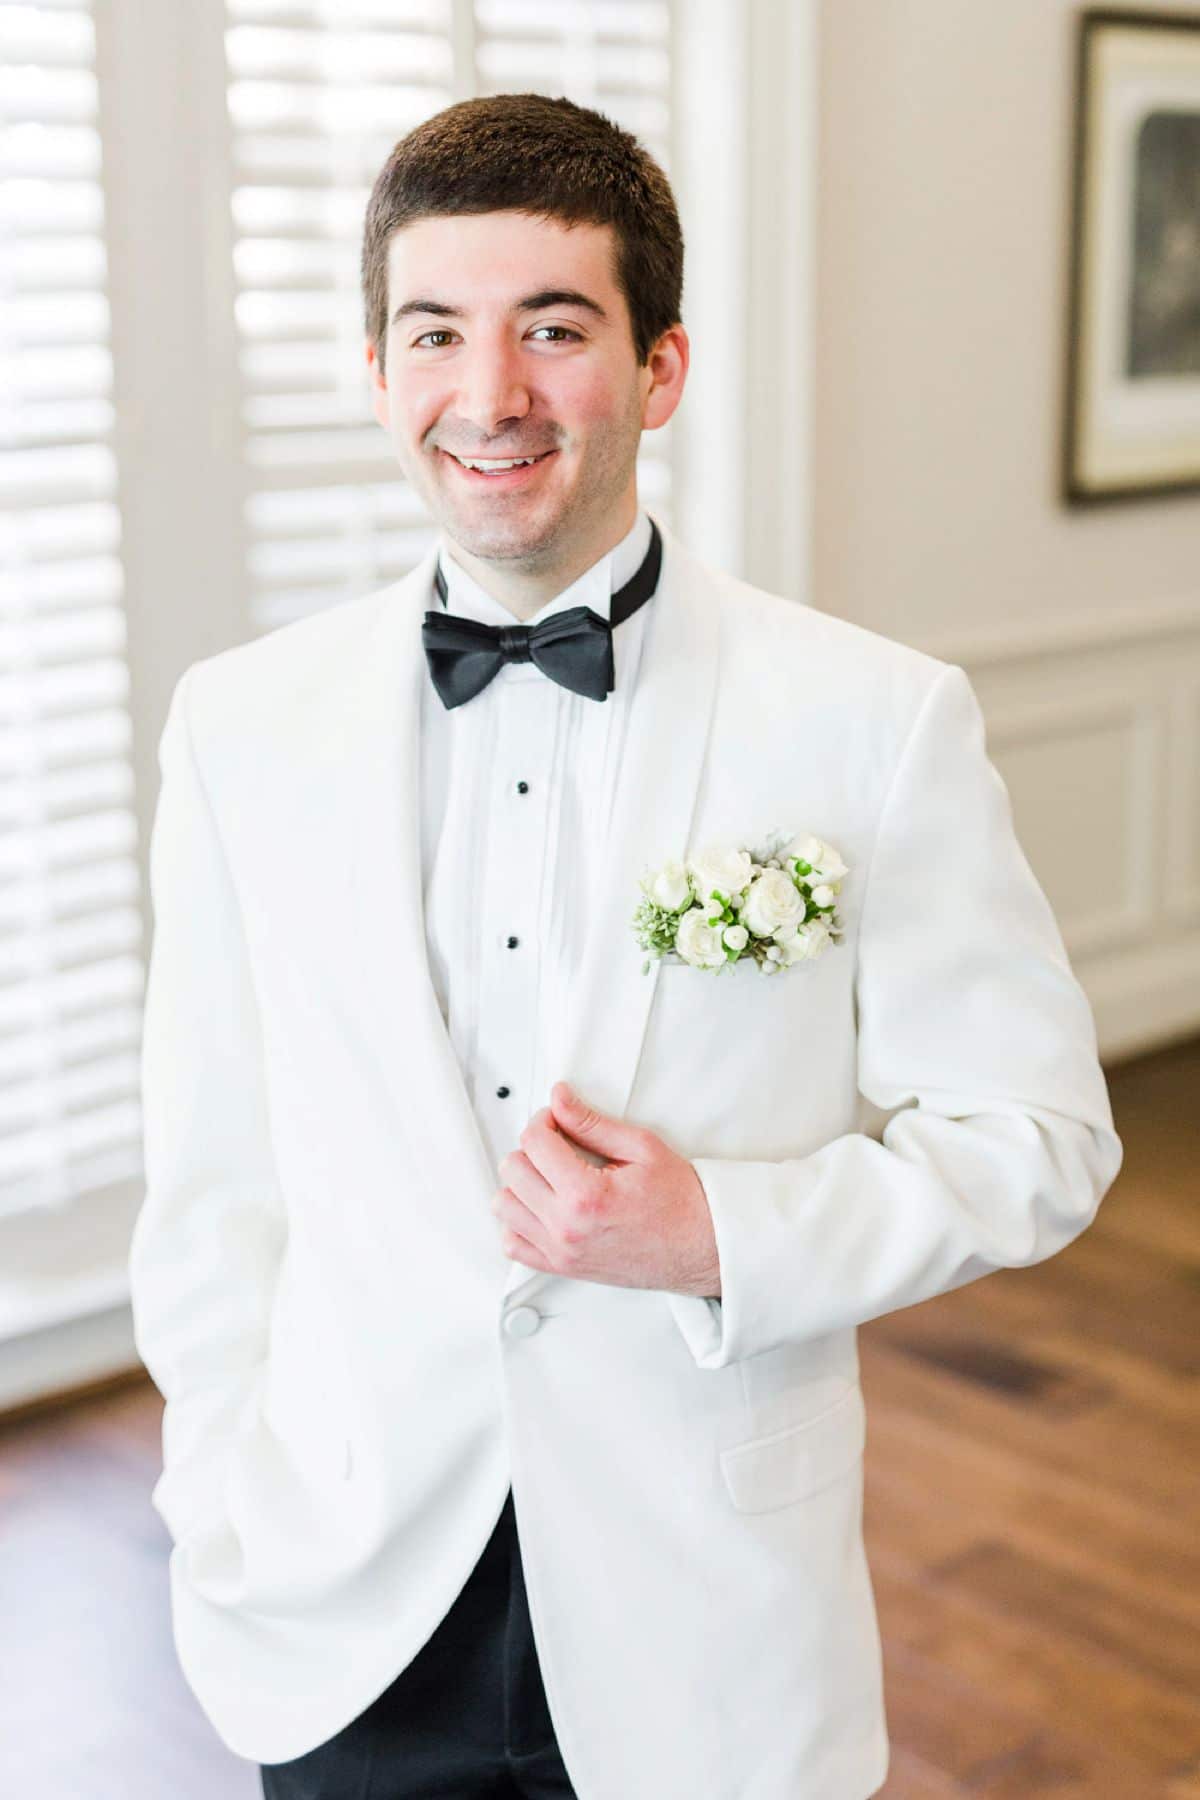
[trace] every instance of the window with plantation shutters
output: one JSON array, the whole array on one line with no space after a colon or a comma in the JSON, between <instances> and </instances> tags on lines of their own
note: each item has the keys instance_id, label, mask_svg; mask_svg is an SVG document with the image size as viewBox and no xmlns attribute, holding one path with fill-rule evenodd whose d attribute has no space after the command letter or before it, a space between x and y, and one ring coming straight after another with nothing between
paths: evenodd
<instances>
[{"instance_id":1,"label":"window with plantation shutters","mask_svg":"<svg viewBox=\"0 0 1200 1800\"><path fill-rule=\"evenodd\" d=\"M396 140L421 120L466 94L526 90L569 95L635 132L670 173L669 6L656 0L424 0L352 0L346 4L273 0L226 0L232 223L248 627L259 632L398 579L419 559L434 530L422 505L406 483L369 405L359 268L362 221L371 184ZM645 436L639 466L639 496L670 520L671 425Z\"/></svg>"},{"instance_id":2,"label":"window with plantation shutters","mask_svg":"<svg viewBox=\"0 0 1200 1800\"><path fill-rule=\"evenodd\" d=\"M424 553L434 532L370 409L359 268L365 202L380 165L405 131L459 97L521 89L568 95L634 131L666 169L679 199L687 243L686 324L698 354L677 419L642 438L639 494L701 554L735 567L742 540L743 265L742 11L718 0L592 0L127 0L0 0L0 1208L0 1409L137 1365L128 1305L128 1240L143 1194L140 1100L141 1015L152 926L146 855L160 787L156 748L174 685L189 663L400 578Z\"/></svg>"},{"instance_id":3,"label":"window with plantation shutters","mask_svg":"<svg viewBox=\"0 0 1200 1800\"><path fill-rule=\"evenodd\" d=\"M0 624L0 1220L64 1212L77 1202L137 1196L141 1181L138 1057L143 980L142 935L116 463L113 447L112 377L93 19L87 3L0 5L0 159L0 470L3 609ZM11 1267L0 1271L0 1332L37 1300L39 1270L25 1267L18 1295Z\"/></svg>"}]
</instances>

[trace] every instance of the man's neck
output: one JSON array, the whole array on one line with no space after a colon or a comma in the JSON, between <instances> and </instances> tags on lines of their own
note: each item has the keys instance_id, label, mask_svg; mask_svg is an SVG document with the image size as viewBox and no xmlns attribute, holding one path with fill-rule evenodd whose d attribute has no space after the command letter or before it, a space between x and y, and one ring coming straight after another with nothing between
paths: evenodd
<instances>
[{"instance_id":1,"label":"man's neck","mask_svg":"<svg viewBox=\"0 0 1200 1800\"><path fill-rule=\"evenodd\" d=\"M574 542L565 553L543 567L527 562L497 561L471 556L446 534L443 546L451 561L464 570L482 590L524 622L533 617L546 603L556 598L620 543L632 529L640 508L635 495L616 523L610 518L591 538Z\"/></svg>"}]
</instances>

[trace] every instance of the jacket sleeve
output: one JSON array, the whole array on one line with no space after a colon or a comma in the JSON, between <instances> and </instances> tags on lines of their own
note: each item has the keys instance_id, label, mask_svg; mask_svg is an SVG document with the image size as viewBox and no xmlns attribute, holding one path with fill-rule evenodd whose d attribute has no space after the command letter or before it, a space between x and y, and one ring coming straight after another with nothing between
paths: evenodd
<instances>
[{"instance_id":1,"label":"jacket sleeve","mask_svg":"<svg viewBox=\"0 0 1200 1800\"><path fill-rule=\"evenodd\" d=\"M1030 1266L1058 1252L1089 1225L1122 1163L1089 1005L1072 972L1054 917L1015 836L1007 788L986 755L984 717L962 668L945 664L927 692L892 775L863 889L856 975L858 1087L888 1118L880 1140L853 1131L803 1157L778 1163L695 1158L712 1216L721 1272L721 1298L676 1307L678 1322L699 1367L711 1368L865 1321L953 1289L1001 1267Z\"/></svg>"},{"instance_id":2,"label":"jacket sleeve","mask_svg":"<svg viewBox=\"0 0 1200 1800\"><path fill-rule=\"evenodd\" d=\"M136 1349L166 1402L163 1418L163 1472L150 1498L177 1544L191 1545L221 1521L225 1470L234 1445L255 1423L274 1289L286 1239L286 1222L269 1140L258 1020L237 902L213 814L194 755L188 724L189 668L175 687L158 750L161 784L149 851L154 933L144 1004L141 1067L145 1194L132 1234L128 1265Z\"/></svg>"}]
</instances>

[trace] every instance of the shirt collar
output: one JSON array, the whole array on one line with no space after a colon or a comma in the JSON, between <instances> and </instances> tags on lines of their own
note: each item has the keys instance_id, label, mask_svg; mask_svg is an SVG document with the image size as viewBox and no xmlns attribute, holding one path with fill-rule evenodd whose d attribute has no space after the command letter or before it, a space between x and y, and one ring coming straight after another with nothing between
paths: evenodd
<instances>
[{"instance_id":1,"label":"shirt collar","mask_svg":"<svg viewBox=\"0 0 1200 1800\"><path fill-rule=\"evenodd\" d=\"M604 620L610 619L612 595L634 576L651 547L651 525L644 507L639 506L635 522L623 539L556 596L544 603L528 620L520 621L506 606L488 593L453 559L445 532L438 537L438 558L447 586L445 611L490 624L509 626L518 623L534 624L551 615L579 605L587 606Z\"/></svg>"}]
</instances>

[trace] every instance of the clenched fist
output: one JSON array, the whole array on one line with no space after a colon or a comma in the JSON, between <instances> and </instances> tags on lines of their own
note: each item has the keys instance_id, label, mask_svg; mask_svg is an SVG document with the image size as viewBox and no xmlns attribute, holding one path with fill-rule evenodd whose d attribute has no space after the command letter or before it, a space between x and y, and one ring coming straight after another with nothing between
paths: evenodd
<instances>
[{"instance_id":1,"label":"clenched fist","mask_svg":"<svg viewBox=\"0 0 1200 1800\"><path fill-rule=\"evenodd\" d=\"M502 1225L504 1253L532 1270L613 1285L663 1290L714 1298L721 1295L719 1260L708 1202L696 1169L649 1129L604 1115L577 1098L565 1082L555 1083L550 1106L534 1114L521 1132L520 1148L501 1159L498 1172L506 1185L497 1190L491 1206ZM600 1167L579 1154L578 1146L611 1159Z\"/></svg>"}]
</instances>

